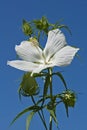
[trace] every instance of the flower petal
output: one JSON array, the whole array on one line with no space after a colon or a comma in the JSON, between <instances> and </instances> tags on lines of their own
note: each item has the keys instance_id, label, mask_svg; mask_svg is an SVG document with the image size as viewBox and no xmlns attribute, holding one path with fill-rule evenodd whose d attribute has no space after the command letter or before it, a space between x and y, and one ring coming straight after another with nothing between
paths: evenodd
<instances>
[{"instance_id":1,"label":"flower petal","mask_svg":"<svg viewBox=\"0 0 87 130\"><path fill-rule=\"evenodd\" d=\"M17 53L20 58L26 61L33 62L41 62L42 58L42 52L41 48L37 45L38 46L35 45L31 42L27 41L23 41L23 43L22 41L20 45L16 45L15 48L15 49Z\"/></svg>"},{"instance_id":2,"label":"flower petal","mask_svg":"<svg viewBox=\"0 0 87 130\"><path fill-rule=\"evenodd\" d=\"M30 75L33 75L33 73L38 73L45 69L53 66L52 64L48 65L42 64L37 64L30 62L19 60L12 60L14 61L9 61L8 60L7 65L11 65L10 66L23 71L31 72L32 74Z\"/></svg>"},{"instance_id":3,"label":"flower petal","mask_svg":"<svg viewBox=\"0 0 87 130\"><path fill-rule=\"evenodd\" d=\"M31 72L35 70L39 65L34 63L20 60L12 60L14 61L9 61L8 60L7 65L11 65L10 66L20 70Z\"/></svg>"},{"instance_id":4,"label":"flower petal","mask_svg":"<svg viewBox=\"0 0 87 130\"><path fill-rule=\"evenodd\" d=\"M51 60L51 63L52 61L54 65L57 66L66 66L70 64L74 57L76 53L79 49L80 48L75 48L70 46L66 46L63 48L55 54Z\"/></svg>"},{"instance_id":5,"label":"flower petal","mask_svg":"<svg viewBox=\"0 0 87 130\"><path fill-rule=\"evenodd\" d=\"M49 31L48 36L47 42L45 48L44 49L44 53L45 57L49 60L50 56L51 57L58 51L67 44L65 38L64 34L58 29L54 29L56 30Z\"/></svg>"},{"instance_id":6,"label":"flower petal","mask_svg":"<svg viewBox=\"0 0 87 130\"><path fill-rule=\"evenodd\" d=\"M47 68L55 66L52 64L40 64L39 67L38 67L35 69L34 69L33 73L38 73Z\"/></svg>"}]
</instances>

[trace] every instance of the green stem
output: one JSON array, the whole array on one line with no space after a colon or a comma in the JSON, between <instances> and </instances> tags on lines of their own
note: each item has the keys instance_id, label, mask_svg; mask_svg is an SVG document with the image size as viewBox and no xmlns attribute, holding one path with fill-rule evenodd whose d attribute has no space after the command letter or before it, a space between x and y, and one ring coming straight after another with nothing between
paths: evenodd
<instances>
[{"instance_id":1,"label":"green stem","mask_svg":"<svg viewBox=\"0 0 87 130\"><path fill-rule=\"evenodd\" d=\"M52 84L52 68L49 68L48 73L49 71L50 79L50 91L51 101L51 103L53 99L53 95ZM49 126L49 130L52 130L52 117L50 113L50 119Z\"/></svg>"},{"instance_id":2,"label":"green stem","mask_svg":"<svg viewBox=\"0 0 87 130\"><path fill-rule=\"evenodd\" d=\"M50 121L49 126L49 130L52 130L52 116L50 114Z\"/></svg>"},{"instance_id":3,"label":"green stem","mask_svg":"<svg viewBox=\"0 0 87 130\"><path fill-rule=\"evenodd\" d=\"M42 116L44 115L40 115L42 114L38 111L38 113L40 117L40 119L41 119L44 126L46 130L48 130L45 120ZM34 105L36 105L36 103L33 96L31 96L32 102L33 100ZM41 112L42 112L42 111L41 110Z\"/></svg>"},{"instance_id":4,"label":"green stem","mask_svg":"<svg viewBox=\"0 0 87 130\"><path fill-rule=\"evenodd\" d=\"M45 119L44 114L42 108L41 111L44 122L46 122Z\"/></svg>"},{"instance_id":5,"label":"green stem","mask_svg":"<svg viewBox=\"0 0 87 130\"><path fill-rule=\"evenodd\" d=\"M52 68L49 68L50 81L50 90L51 102L53 97L52 86Z\"/></svg>"}]
</instances>

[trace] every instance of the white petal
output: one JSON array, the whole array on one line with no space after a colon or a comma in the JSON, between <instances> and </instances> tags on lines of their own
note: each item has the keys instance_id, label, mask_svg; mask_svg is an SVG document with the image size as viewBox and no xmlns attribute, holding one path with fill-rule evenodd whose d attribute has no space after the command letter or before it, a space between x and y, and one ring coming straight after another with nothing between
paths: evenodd
<instances>
[{"instance_id":1,"label":"white petal","mask_svg":"<svg viewBox=\"0 0 87 130\"><path fill-rule=\"evenodd\" d=\"M38 46L34 46L32 42L27 41L23 41L23 43L22 41L20 45L16 45L15 49L17 53L20 58L26 61L33 62L40 62L42 59L42 51L40 47Z\"/></svg>"},{"instance_id":2,"label":"white petal","mask_svg":"<svg viewBox=\"0 0 87 130\"><path fill-rule=\"evenodd\" d=\"M49 61L50 56L51 57L58 51L67 44L65 38L64 34L58 29L54 29L56 30L49 31L48 36L47 42L45 47L44 50L44 54Z\"/></svg>"},{"instance_id":3,"label":"white petal","mask_svg":"<svg viewBox=\"0 0 87 130\"><path fill-rule=\"evenodd\" d=\"M25 71L30 72L34 71L38 66L39 68L39 65L34 63L25 61L17 60L12 60L14 61L9 61L8 60L7 65L11 65L10 66L15 68L21 70Z\"/></svg>"},{"instance_id":4,"label":"white petal","mask_svg":"<svg viewBox=\"0 0 87 130\"><path fill-rule=\"evenodd\" d=\"M53 67L55 65L51 64L48 65L46 64L47 65L43 64L42 65L40 64L38 68L34 69L33 73L38 73L45 69L50 68L48 67Z\"/></svg>"},{"instance_id":5,"label":"white petal","mask_svg":"<svg viewBox=\"0 0 87 130\"><path fill-rule=\"evenodd\" d=\"M33 75L33 73L38 73L47 68L52 67L53 67L53 64L47 65L41 64L37 64L30 62L18 60L12 60L14 61L9 61L8 60L7 65L11 65L10 66L23 71L31 72L32 74L30 75Z\"/></svg>"},{"instance_id":6,"label":"white petal","mask_svg":"<svg viewBox=\"0 0 87 130\"><path fill-rule=\"evenodd\" d=\"M70 64L74 57L76 53L79 49L80 48L75 48L70 46L66 46L63 48L55 54L51 60L52 60L51 63L52 61L54 65L57 66L66 66Z\"/></svg>"},{"instance_id":7,"label":"white petal","mask_svg":"<svg viewBox=\"0 0 87 130\"><path fill-rule=\"evenodd\" d=\"M38 67L32 71L34 72L32 73L39 73L43 70L47 68L46 66L42 64L42 66L40 63L39 67Z\"/></svg>"}]
</instances>

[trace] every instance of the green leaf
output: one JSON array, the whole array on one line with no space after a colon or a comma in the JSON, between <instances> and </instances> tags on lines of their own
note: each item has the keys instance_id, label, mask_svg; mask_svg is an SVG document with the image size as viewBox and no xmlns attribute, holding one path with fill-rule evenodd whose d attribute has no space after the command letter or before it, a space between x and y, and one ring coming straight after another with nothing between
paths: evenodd
<instances>
[{"instance_id":1,"label":"green leaf","mask_svg":"<svg viewBox=\"0 0 87 130\"><path fill-rule=\"evenodd\" d=\"M20 117L24 114L29 111L29 108L27 108L25 109L16 116L13 120L10 125L11 125Z\"/></svg>"},{"instance_id":2,"label":"green leaf","mask_svg":"<svg viewBox=\"0 0 87 130\"><path fill-rule=\"evenodd\" d=\"M25 109L16 116L11 123L10 126L20 117L27 112L32 111L30 110L36 111L38 108L38 106L34 105L32 106L31 106Z\"/></svg>"},{"instance_id":3,"label":"green leaf","mask_svg":"<svg viewBox=\"0 0 87 130\"><path fill-rule=\"evenodd\" d=\"M58 121L55 114L54 110L47 109L52 117L57 127L58 127Z\"/></svg>"},{"instance_id":4,"label":"green leaf","mask_svg":"<svg viewBox=\"0 0 87 130\"><path fill-rule=\"evenodd\" d=\"M26 123L26 130L28 130L30 125L30 123L33 117L36 112L34 112L32 111L27 118Z\"/></svg>"},{"instance_id":5,"label":"green leaf","mask_svg":"<svg viewBox=\"0 0 87 130\"><path fill-rule=\"evenodd\" d=\"M65 80L63 76L60 72L56 72L58 73L52 73L58 76L60 78L64 85L67 90L67 85Z\"/></svg>"}]
</instances>

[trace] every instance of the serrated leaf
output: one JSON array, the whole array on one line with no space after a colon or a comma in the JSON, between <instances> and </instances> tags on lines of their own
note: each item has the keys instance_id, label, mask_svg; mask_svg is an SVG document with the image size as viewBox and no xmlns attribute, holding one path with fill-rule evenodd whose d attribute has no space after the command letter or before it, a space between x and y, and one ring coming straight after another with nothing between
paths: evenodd
<instances>
[{"instance_id":1,"label":"serrated leaf","mask_svg":"<svg viewBox=\"0 0 87 130\"><path fill-rule=\"evenodd\" d=\"M29 130L30 123L33 117L36 112L34 112L32 111L27 118L26 123L26 130Z\"/></svg>"},{"instance_id":2,"label":"serrated leaf","mask_svg":"<svg viewBox=\"0 0 87 130\"><path fill-rule=\"evenodd\" d=\"M55 73L61 80L63 83L66 89L67 89L67 85L65 80L63 76L60 72L56 72L58 73Z\"/></svg>"}]
</instances>

